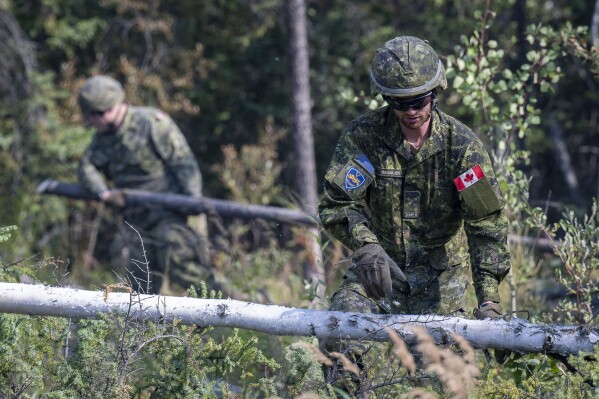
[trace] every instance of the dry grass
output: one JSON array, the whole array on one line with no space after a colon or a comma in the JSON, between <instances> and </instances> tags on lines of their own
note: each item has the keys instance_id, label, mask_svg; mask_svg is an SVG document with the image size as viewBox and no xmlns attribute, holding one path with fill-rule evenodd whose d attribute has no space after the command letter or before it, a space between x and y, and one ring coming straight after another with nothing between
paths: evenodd
<instances>
[{"instance_id":1,"label":"dry grass","mask_svg":"<svg viewBox=\"0 0 599 399\"><path fill-rule=\"evenodd\" d=\"M318 362L327 366L332 366L333 364L332 360L323 353L320 350L317 346L306 342L299 341L292 344L292 347L299 348L312 352L313 359Z\"/></svg>"},{"instance_id":2,"label":"dry grass","mask_svg":"<svg viewBox=\"0 0 599 399\"><path fill-rule=\"evenodd\" d=\"M413 356L410 352L406 344L401 338L394 330L387 326L386 330L393 344L393 352L399 359L403 365L409 372L410 374L414 374L416 371L416 364Z\"/></svg>"},{"instance_id":3,"label":"dry grass","mask_svg":"<svg viewBox=\"0 0 599 399\"><path fill-rule=\"evenodd\" d=\"M453 349L438 347L424 327L413 327L412 330L416 336L418 344L414 349L422 355L424 371L428 373L435 374L448 398L457 399L468 399L468 394L474 390L477 378L481 373L475 363L475 351L463 337L456 335L454 338L457 348ZM412 375L416 375L418 367L413 355L404 341L393 329L388 327L386 330L393 345L393 353L399 360L404 368ZM304 342L296 342L292 346L312 352L313 358L320 363L329 366L333 364L331 358L321 352L316 345ZM359 377L360 371L356 364L340 352L333 352L329 355L339 360L344 369ZM407 395L407 399L438 399L438 396L431 392L419 389L414 389ZM309 392L297 398L305 399L318 398L316 394Z\"/></svg>"},{"instance_id":4,"label":"dry grass","mask_svg":"<svg viewBox=\"0 0 599 399\"><path fill-rule=\"evenodd\" d=\"M105 302L108 300L109 294L115 290L116 289L122 289L128 292L128 293L132 293L133 289L127 284L121 283L118 283L114 284L103 284L104 290L103 298Z\"/></svg>"},{"instance_id":5,"label":"dry grass","mask_svg":"<svg viewBox=\"0 0 599 399\"><path fill-rule=\"evenodd\" d=\"M309 343L303 342L297 342L291 345L297 348L301 348L312 352L313 359L324 365L328 366L332 366L333 364L332 360L326 355L315 345ZM344 354L337 352L331 352L329 355L339 360L344 369L350 372L359 377L360 375L360 371L356 364L354 363L348 358Z\"/></svg>"},{"instance_id":6,"label":"dry grass","mask_svg":"<svg viewBox=\"0 0 599 399\"><path fill-rule=\"evenodd\" d=\"M438 347L430 336L423 327L417 327L413 329L418 339L418 344L416 348L423 356L426 366L425 371L436 375L441 383L443 387L444 392L451 394L453 399L468 399L468 393L475 387L476 378L481 374L474 362L474 351L464 338L457 336L454 337L459 348L463 352L463 356L449 349Z\"/></svg>"},{"instance_id":7,"label":"dry grass","mask_svg":"<svg viewBox=\"0 0 599 399\"><path fill-rule=\"evenodd\" d=\"M308 392L306 393L302 393L299 395L293 397L293 399L320 399L320 396L317 394L313 392ZM265 399L281 399L280 397L276 396L272 396Z\"/></svg>"},{"instance_id":8,"label":"dry grass","mask_svg":"<svg viewBox=\"0 0 599 399\"><path fill-rule=\"evenodd\" d=\"M341 364L344 369L350 372L358 377L360 377L360 371L356 364L354 363L348 358L343 354L338 352L331 352L330 355L340 360Z\"/></svg>"},{"instance_id":9,"label":"dry grass","mask_svg":"<svg viewBox=\"0 0 599 399\"><path fill-rule=\"evenodd\" d=\"M417 389L419 390L414 390L409 393L407 397L409 399L438 399L438 397L434 394L430 392L421 390Z\"/></svg>"}]
</instances>

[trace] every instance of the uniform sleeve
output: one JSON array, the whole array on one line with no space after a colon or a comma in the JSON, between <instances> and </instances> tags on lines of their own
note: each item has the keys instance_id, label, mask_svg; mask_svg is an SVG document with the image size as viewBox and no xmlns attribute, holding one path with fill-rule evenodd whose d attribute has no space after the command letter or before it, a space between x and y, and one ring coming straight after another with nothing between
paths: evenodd
<instances>
[{"instance_id":1,"label":"uniform sleeve","mask_svg":"<svg viewBox=\"0 0 599 399\"><path fill-rule=\"evenodd\" d=\"M102 152L95 148L94 142L93 141L80 160L78 167L78 178L80 185L90 192L99 196L100 193L107 190L108 188L100 170L104 165Z\"/></svg>"},{"instance_id":2,"label":"uniform sleeve","mask_svg":"<svg viewBox=\"0 0 599 399\"><path fill-rule=\"evenodd\" d=\"M168 117L164 115L164 119L157 122L154 127L153 132L153 139L157 152L164 162L167 172L175 178L183 193L195 197L200 197L202 192L202 179L198 164L184 136L176 124Z\"/></svg>"},{"instance_id":3,"label":"uniform sleeve","mask_svg":"<svg viewBox=\"0 0 599 399\"><path fill-rule=\"evenodd\" d=\"M499 284L507 274L511 266L510 255L507 240L508 221L503 209L504 203L488 153L481 142L477 140L467 150L461 166L462 171L468 171L479 166L484 176L470 187L460 192L460 196L464 218L464 228L468 241L473 279L476 294L479 304L488 301L500 302L498 288Z\"/></svg>"},{"instance_id":4,"label":"uniform sleeve","mask_svg":"<svg viewBox=\"0 0 599 399\"><path fill-rule=\"evenodd\" d=\"M319 206L319 217L325 229L337 239L350 249L355 250L367 243L377 243L378 239L369 228L370 210L367 205L366 198L368 191L368 186L374 181L374 175L366 163L367 159L353 140L351 135L346 133L341 137L325 176L324 189L324 194Z\"/></svg>"}]
</instances>

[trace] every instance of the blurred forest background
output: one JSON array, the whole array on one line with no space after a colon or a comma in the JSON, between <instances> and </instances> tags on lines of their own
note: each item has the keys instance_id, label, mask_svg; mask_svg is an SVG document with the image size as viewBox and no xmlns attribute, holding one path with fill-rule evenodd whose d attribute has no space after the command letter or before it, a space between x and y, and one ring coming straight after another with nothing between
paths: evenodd
<instances>
[{"instance_id":1,"label":"blurred forest background","mask_svg":"<svg viewBox=\"0 0 599 399\"><path fill-rule=\"evenodd\" d=\"M114 281L119 265L110 265L106 244L113 228L111 210L95 204L36 194L36 185L48 178L75 183L77 162L94 133L84 126L75 95L88 76L107 73L123 83L128 103L160 107L178 122L199 162L204 179L204 196L246 203L298 208L305 207L295 183L305 167L295 145L292 79L293 46L290 42L290 0L259 0L165 1L153 0L0 0L0 226L18 226L0 252L0 270L18 267L20 272L43 282L94 289ZM412 35L428 40L447 65L449 89L439 95L440 107L480 133L492 153L509 206L514 270L504 287L505 309L530 309L534 319L568 293L584 294L573 309L564 306L561 321L596 322L597 272L598 219L595 200L599 195L599 1L585 0L395 0L374 2L325 0L306 2L311 111L315 169L314 183L318 191L339 134L349 121L383 102L369 96L369 68L375 50L397 35ZM308 306L312 295L301 272L311 234L303 228L262 221L225 220L211 214L209 221L213 263L253 300L295 306ZM322 232L323 260L328 294L338 285L341 271L335 265L346 251ZM568 243L569 253L557 240ZM582 273L586 285L575 278Z\"/></svg>"},{"instance_id":2,"label":"blurred forest background","mask_svg":"<svg viewBox=\"0 0 599 399\"><path fill-rule=\"evenodd\" d=\"M90 74L110 74L123 83L129 103L154 105L170 113L182 128L199 162L205 181L204 196L250 203L281 206L297 205L297 193L293 181L303 166L295 161L290 84L290 52L287 3L279 0L247 1L91 1L63 0L23 1L0 1L0 44L3 56L0 65L0 202L1 225L17 225L19 230L2 254L2 262L13 262L38 254L68 262L73 273L87 276L97 260L86 255L103 242L96 224L101 216L93 205L36 195L35 186L48 177L76 183L75 166L93 132L83 126L75 98L78 89ZM434 0L417 2L399 1L378 2L332 1L307 2L307 13L312 122L318 190L335 144L343 126L374 104L369 95L368 69L375 49L396 35L414 35L428 40L445 61L459 55L457 47L477 30L484 16L487 37L503 52L502 67L514 70L527 63L527 53L537 45L526 38L530 26L562 29L567 26L588 29L583 35L555 34L558 57L551 61L557 83L531 93L538 109L537 122L512 138L518 149L529 149L526 161L517 166L530 177L530 203L544 208L553 221L568 207L585 212L599 192L598 82L596 52L590 51L593 31L597 40L596 4L589 0L554 1L506 0L496 1ZM463 96L451 86L440 97L441 107L484 135L486 122L480 110L463 103ZM494 17L485 17L487 9Z\"/></svg>"}]
</instances>

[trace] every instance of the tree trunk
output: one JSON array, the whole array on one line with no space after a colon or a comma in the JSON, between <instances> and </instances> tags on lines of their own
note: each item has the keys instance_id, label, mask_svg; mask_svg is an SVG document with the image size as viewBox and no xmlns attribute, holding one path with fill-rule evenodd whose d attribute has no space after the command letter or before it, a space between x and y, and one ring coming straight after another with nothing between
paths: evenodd
<instances>
[{"instance_id":1,"label":"tree trunk","mask_svg":"<svg viewBox=\"0 0 599 399\"><path fill-rule=\"evenodd\" d=\"M295 148L296 165L295 176L295 184L296 190L300 197L302 207L308 214L315 214L318 199L317 194L316 169L315 162L311 115L311 101L309 73L309 61L307 35L306 5L304 0L287 0L288 10L289 44L290 54L291 82L291 96L293 112L293 137Z\"/></svg>"},{"instance_id":2,"label":"tree trunk","mask_svg":"<svg viewBox=\"0 0 599 399\"><path fill-rule=\"evenodd\" d=\"M564 141L561 127L556 120L550 119L549 133L554 144L554 150L557 162L562 172L564 179L569 190L570 196L574 202L579 203L583 197L580 195L579 185L574 167L566 145Z\"/></svg>"},{"instance_id":3,"label":"tree trunk","mask_svg":"<svg viewBox=\"0 0 599 399\"><path fill-rule=\"evenodd\" d=\"M599 47L599 0L596 0L595 5L591 28L592 40L593 46Z\"/></svg>"},{"instance_id":4,"label":"tree trunk","mask_svg":"<svg viewBox=\"0 0 599 399\"><path fill-rule=\"evenodd\" d=\"M311 101L309 71L309 60L307 36L306 0L287 0L286 5L289 39L291 78L291 91L293 123L294 159L295 169L294 178L295 190L301 202L302 209L308 214L316 215L318 198L317 193L316 168L312 130L311 111ZM319 232L317 228L310 228L303 241L307 255L304 265L304 278L311 282L317 298L323 299L326 287L325 283L321 249L319 242Z\"/></svg>"},{"instance_id":5,"label":"tree trunk","mask_svg":"<svg viewBox=\"0 0 599 399\"><path fill-rule=\"evenodd\" d=\"M438 344L452 344L455 333L461 335L476 348L495 348L526 353L539 353L556 354L564 356L581 352L592 352L599 342L599 331L575 326L563 326L531 324L524 320L514 318L510 321L498 320L473 320L441 316L381 315L324 311L258 304L232 300L203 299L95 291L9 283L0 283L0 312L76 318L92 318L104 313L115 311L129 314L133 317L155 320L174 319L181 323L191 325L239 328L263 332L272 335L303 336L355 340L388 341L387 327L392 327L407 343L414 343L416 339L412 326L423 326Z\"/></svg>"},{"instance_id":6,"label":"tree trunk","mask_svg":"<svg viewBox=\"0 0 599 399\"><path fill-rule=\"evenodd\" d=\"M12 174L12 190L17 190L20 185L24 173L23 168L27 164L25 160L28 155L28 150L31 145L30 141L41 121L45 120L45 114L41 106L33 106L26 101L32 98L33 85L32 76L38 70L35 47L20 26L14 15L9 11L3 10L0 5L0 53L2 57L0 64L0 105L5 114L12 122L13 137L14 141L10 146L16 169Z\"/></svg>"}]
</instances>

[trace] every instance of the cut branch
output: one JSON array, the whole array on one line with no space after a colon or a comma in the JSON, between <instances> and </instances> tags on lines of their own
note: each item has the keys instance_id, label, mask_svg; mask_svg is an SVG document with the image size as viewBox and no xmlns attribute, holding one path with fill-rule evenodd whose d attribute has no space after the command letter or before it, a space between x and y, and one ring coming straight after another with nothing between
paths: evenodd
<instances>
[{"instance_id":1,"label":"cut branch","mask_svg":"<svg viewBox=\"0 0 599 399\"><path fill-rule=\"evenodd\" d=\"M302 211L279 207L236 203L231 201L202 197L198 198L180 194L155 192L136 189L124 189L127 205L133 205L148 204L161 206L167 209L173 209L191 215L214 212L226 217L246 219L255 219L260 218L285 223L313 226L317 225L316 218ZM50 194L62 196L69 198L95 201L99 199L79 185L48 179L38 185L37 190L38 194Z\"/></svg>"},{"instance_id":2,"label":"cut branch","mask_svg":"<svg viewBox=\"0 0 599 399\"><path fill-rule=\"evenodd\" d=\"M104 292L11 283L0 283L0 312L79 318L93 318L111 312L134 312L131 316L153 320L177 319L181 323L190 325L238 328L262 332L272 335L307 336L330 339L385 341L389 339L386 327L392 327L408 344L417 342L412 326L423 326L438 344L452 344L456 334L463 336L475 348L493 348L528 353L544 353L565 356L582 352L592 352L599 343L599 331L578 326L564 326L533 324L521 319L513 318L509 321L501 320L470 320L461 318L430 315L380 315L292 308L273 305L264 305L228 299L223 300L112 293L104 300ZM129 306L133 300L137 306Z\"/></svg>"}]
</instances>

